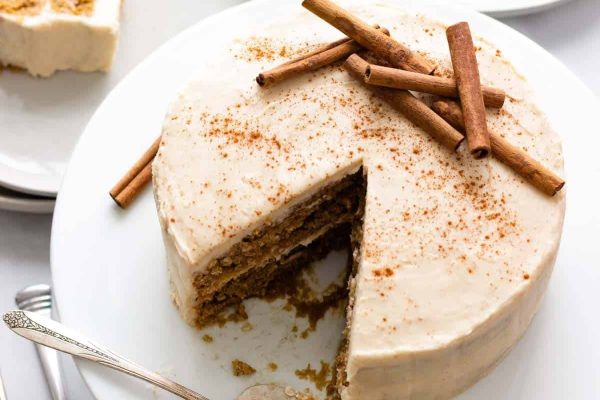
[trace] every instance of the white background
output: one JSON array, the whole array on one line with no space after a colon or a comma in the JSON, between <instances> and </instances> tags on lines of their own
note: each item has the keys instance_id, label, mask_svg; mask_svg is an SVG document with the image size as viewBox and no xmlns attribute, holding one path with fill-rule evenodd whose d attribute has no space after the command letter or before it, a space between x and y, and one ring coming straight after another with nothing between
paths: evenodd
<instances>
[{"instance_id":1,"label":"white background","mask_svg":"<svg viewBox=\"0 0 600 400\"><path fill-rule=\"evenodd\" d=\"M600 93L600 0L575 0L565 5L536 15L503 19L506 23L534 40L564 63L596 93ZM37 216L0 211L0 313L14 308L13 298L16 291L25 286L36 283L50 283L49 251L51 216ZM5 327L0 327L0 371L10 400L23 399L50 399L40 367L32 344L12 334ZM148 11L147 15L137 13L136 18L148 18L147 31L143 32L128 33L125 24L122 35L143 35L147 36L146 45L137 49L135 54L117 54L117 57L126 57L130 68L137 64L148 53L180 30L226 6L242 2L242 0L195 1L194 10L188 10L176 24L169 18L161 18L169 13L167 7L171 2L165 1L164 12ZM65 357L62 362L65 368L68 399L89 400L93 397L80 379L72 361ZM578 368L576 359L569 368ZM534 319L532 330L537 326ZM593 385L599 383L581 382Z\"/></svg>"}]
</instances>

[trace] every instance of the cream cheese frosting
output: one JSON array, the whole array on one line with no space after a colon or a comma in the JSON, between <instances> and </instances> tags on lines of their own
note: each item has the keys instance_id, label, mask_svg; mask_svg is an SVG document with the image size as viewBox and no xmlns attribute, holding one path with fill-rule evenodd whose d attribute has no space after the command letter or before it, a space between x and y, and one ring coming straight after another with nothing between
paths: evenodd
<instances>
[{"instance_id":1,"label":"cream cheese frosting","mask_svg":"<svg viewBox=\"0 0 600 400\"><path fill-rule=\"evenodd\" d=\"M296 50L338 38L328 25L299 8L297 16L261 29L259 38L239 38L221 53L208 56L211 61L172 103L165 119L161 146L153 166L155 200L166 246L175 302L185 320L193 323L195 299L192 277L205 272L209 261L226 253L229 248L266 221L277 221L324 186L362 167L368 182L359 269L353 283L356 287L349 339L347 384L341 394L343 399L435 399L455 396L489 372L525 331L544 294L558 248L564 214L564 192L548 198L495 159L473 160L464 145L455 153L445 149L354 80L339 66L328 67L264 90L252 82L256 74L294 56ZM502 110L488 110L489 126L561 176L563 166L560 141L534 103L534 96L525 80L491 43L476 37L477 55L483 84L502 88L510 95ZM452 71L444 25L421 15L410 14L383 0L368 6L349 6L350 10L366 20L387 27L396 38L435 61L442 71Z\"/></svg>"},{"instance_id":2,"label":"cream cheese frosting","mask_svg":"<svg viewBox=\"0 0 600 400\"><path fill-rule=\"evenodd\" d=\"M0 64L23 68L35 76L48 77L58 70L70 69L87 72L94 71L106 71L111 67L114 54L117 46L121 0L98 0L83 2L81 10L67 0L0 0L0 54ZM20 2L25 4L11 4Z\"/></svg>"}]
</instances>

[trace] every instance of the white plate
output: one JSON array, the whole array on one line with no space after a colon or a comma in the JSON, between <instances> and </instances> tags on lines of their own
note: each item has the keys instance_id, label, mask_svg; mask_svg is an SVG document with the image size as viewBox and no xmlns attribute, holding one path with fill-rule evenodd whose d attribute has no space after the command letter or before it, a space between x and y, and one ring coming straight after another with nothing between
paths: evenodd
<instances>
[{"instance_id":1,"label":"white plate","mask_svg":"<svg viewBox=\"0 0 600 400\"><path fill-rule=\"evenodd\" d=\"M193 1L185 0L125 0L124 5L119 46L112 69L108 74L96 73L59 72L49 79L36 79L23 72L3 71L0 75L0 135L2 142L0 149L0 185L31 194L55 196L59 189L69 156L79 136L93 113L107 95L129 71L158 46L178 32L206 16L230 6L240 3L244 0ZM119 131L119 136L127 136L129 132Z\"/></svg>"},{"instance_id":2,"label":"white plate","mask_svg":"<svg viewBox=\"0 0 600 400\"><path fill-rule=\"evenodd\" d=\"M248 35L253 25L300 8L299 1L262 0L248 3L207 19L169 42L136 68L108 97L91 120L75 151L56 205L51 248L51 262L58 305L64 322L124 355L215 399L230 399L245 386L257 381L265 382L276 381L304 387L311 384L295 380L292 370L334 354L342 318L330 315L307 341L289 340L289 328L293 322L286 312L273 312L270 306L254 301L251 319L256 328L245 335L236 324L214 334L216 341L209 345L201 340L201 334L183 323L169 297L165 256L152 196L149 188L126 213L116 208L106 192L133 161L155 138L161 126L166 107L178 90L206 60L213 47L221 46L231 37ZM472 11L436 6L427 7L422 0L417 7L435 17L450 22L468 19L474 31L496 43L503 52L531 81L539 96L539 102L564 140L567 174L568 206L563 242L547 298L526 336L490 376L463 395L462 399L599 399L600 363L600 321L597 317L597 306L600 302L600 245L600 214L598 206L600 173L598 162L599 135L594 134L600 109L597 99L573 74L544 50L517 32L490 18ZM98 399L149 398L152 392L146 384L86 362L78 362L82 374ZM233 378L228 370L233 357L249 361L260 369L260 373L250 379ZM265 364L272 359L281 366L276 375L265 372ZM158 390L153 396L160 399L170 398ZM415 4L410 0L397 0L403 5Z\"/></svg>"},{"instance_id":3,"label":"white plate","mask_svg":"<svg viewBox=\"0 0 600 400\"><path fill-rule=\"evenodd\" d=\"M55 199L51 198L35 196L16 192L6 188L0 187L0 210L15 211L29 213L45 214L53 211L55 203Z\"/></svg>"},{"instance_id":4,"label":"white plate","mask_svg":"<svg viewBox=\"0 0 600 400\"><path fill-rule=\"evenodd\" d=\"M457 4L472 8L495 17L505 17L529 14L543 11L550 8L571 0L448 0L448 4Z\"/></svg>"}]
</instances>

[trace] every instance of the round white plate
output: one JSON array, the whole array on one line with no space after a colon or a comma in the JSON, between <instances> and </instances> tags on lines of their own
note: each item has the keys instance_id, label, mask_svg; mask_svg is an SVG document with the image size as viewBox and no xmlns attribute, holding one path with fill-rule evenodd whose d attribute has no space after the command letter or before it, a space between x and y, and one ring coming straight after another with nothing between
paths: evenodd
<instances>
[{"instance_id":1,"label":"round white plate","mask_svg":"<svg viewBox=\"0 0 600 400\"><path fill-rule=\"evenodd\" d=\"M0 210L15 211L19 212L43 214L50 213L53 211L55 203L55 199L53 198L42 197L20 193L1 187L0 188Z\"/></svg>"},{"instance_id":2,"label":"round white plate","mask_svg":"<svg viewBox=\"0 0 600 400\"><path fill-rule=\"evenodd\" d=\"M19 191L38 195L55 196L60 186L65 168L73 148L89 119L106 96L128 72L158 46L178 32L206 16L243 1L239 0L200 1L178 0L126 0L124 4L119 45L112 70L107 73L81 73L69 71L57 73L48 79L36 79L23 72L2 71L0 75L0 121L2 144L0 148L0 185ZM119 136L127 136L130 132L118 131Z\"/></svg>"},{"instance_id":3,"label":"round white plate","mask_svg":"<svg viewBox=\"0 0 600 400\"><path fill-rule=\"evenodd\" d=\"M529 14L543 11L571 0L448 0L448 4L457 4L472 8L495 17L505 17Z\"/></svg>"},{"instance_id":4,"label":"round white plate","mask_svg":"<svg viewBox=\"0 0 600 400\"><path fill-rule=\"evenodd\" d=\"M249 309L253 330L245 334L236 323L209 332L216 338L210 345L201 340L202 333L189 328L180 318L169 297L165 255L150 187L126 212L117 208L106 192L158 135L167 105L196 70L208 60L212 50L234 37L244 37L256 32L264 21L299 9L299 1L262 0L248 3L206 19L169 42L136 68L106 99L89 123L76 148L56 205L51 247L51 261L57 300L63 322L96 339L119 353L215 399L232 399L242 388L255 382L280 382L301 388L313 386L308 382L297 380L292 371L333 355L343 322L341 315L329 315L305 342L289 336L294 319L286 312L272 310L275 306L252 300ZM594 134L600 109L597 98L571 73L543 49L515 31L490 18L470 10L427 5L427 1L397 0L402 6L413 7L447 22L469 20L474 31L496 43L502 51L531 81L538 94L539 102L564 140L567 173L568 207L562 246L546 300L525 337L491 375L463 395L461 399L599 399L597 383L600 377L600 321L597 317L597 306L600 302L600 249L599 168L597 160L600 136ZM160 391L153 392L148 385L104 368L81 361L77 362L87 383L98 399L171 398ZM259 372L251 378L233 378L229 364L234 357L250 362ZM270 360L280 364L277 373L269 373L265 367Z\"/></svg>"}]
</instances>

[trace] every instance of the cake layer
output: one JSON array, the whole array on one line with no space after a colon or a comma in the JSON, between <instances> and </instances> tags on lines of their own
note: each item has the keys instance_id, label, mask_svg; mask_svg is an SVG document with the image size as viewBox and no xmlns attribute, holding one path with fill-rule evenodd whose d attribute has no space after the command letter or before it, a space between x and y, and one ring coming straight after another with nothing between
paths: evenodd
<instances>
[{"instance_id":1,"label":"cake layer","mask_svg":"<svg viewBox=\"0 0 600 400\"><path fill-rule=\"evenodd\" d=\"M196 324L203 325L212 321L219 311L232 304L237 304L243 299L263 293L266 287L272 280L272 276L280 274L279 266L293 265L295 269L312 258L304 255L304 249L308 249L309 254L321 254L323 249L331 249L330 243L335 242L336 237L349 230L338 227L348 225L355 219L361 199L363 184L362 169L324 188L305 202L297 206L282 220L264 227L247 236L222 257L211 261L206 272L198 274L194 277L194 286L196 290L196 307L198 314ZM317 242L316 247L312 245L313 240ZM348 235L342 235L343 240Z\"/></svg>"},{"instance_id":2,"label":"cake layer","mask_svg":"<svg viewBox=\"0 0 600 400\"><path fill-rule=\"evenodd\" d=\"M208 273L210 261L220 258L258 228L279 221L321 188L362 167L368 180L358 270L353 281L347 348L339 386L341 399L446 399L458 393L485 375L522 335L538 307L550 276L560 237L564 212L564 192L548 198L494 159L474 160L463 146L455 153L445 149L335 65L264 90L252 82L257 73L291 58L310 46L333 41L341 36L317 18L300 9L297 14L257 29L258 38L232 38L231 45L206 55L210 62L172 103L164 124L161 148L153 166L155 199L167 249L172 280L178 280L176 298L185 319L194 320L192 277ZM558 174L563 174L560 141L535 103L526 81L492 44L476 37L477 55L483 84L505 89L510 99L501 110L488 110L488 125ZM437 63L440 75L452 74L444 24L401 10L386 0L368 3L341 2L362 19L387 27L392 35Z\"/></svg>"},{"instance_id":3,"label":"cake layer","mask_svg":"<svg viewBox=\"0 0 600 400\"><path fill-rule=\"evenodd\" d=\"M288 277L294 276L311 263L325 257L330 251L343 248L347 241L350 229L349 224L345 223L337 226L317 238L306 245L299 244L277 260L271 260L266 263L250 269L235 278L230 280L216 291L210 299L198 306L196 325L200 327L219 322L223 319L223 314L228 308L238 305L245 299L252 297L264 297L271 291L272 285L276 285L279 280L293 281Z\"/></svg>"},{"instance_id":4,"label":"cake layer","mask_svg":"<svg viewBox=\"0 0 600 400\"><path fill-rule=\"evenodd\" d=\"M121 0L83 0L75 2L68 0L0 0L0 64L23 68L35 76L48 77L58 70L71 69L81 71L106 71L110 68L117 45Z\"/></svg>"}]
</instances>

